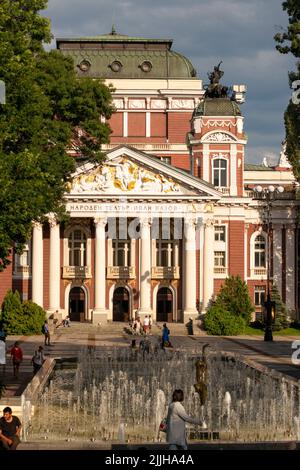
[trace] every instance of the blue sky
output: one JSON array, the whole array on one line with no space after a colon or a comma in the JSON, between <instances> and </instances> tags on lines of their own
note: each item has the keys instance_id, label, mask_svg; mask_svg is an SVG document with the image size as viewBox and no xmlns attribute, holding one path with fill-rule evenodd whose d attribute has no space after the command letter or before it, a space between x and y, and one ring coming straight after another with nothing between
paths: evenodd
<instances>
[{"instance_id":1,"label":"blue sky","mask_svg":"<svg viewBox=\"0 0 300 470\"><path fill-rule=\"evenodd\" d=\"M224 84L242 83L247 85L246 103L241 107L245 118L245 130L248 136L246 159L249 162L261 162L265 155L271 164L277 161L284 136L283 114L291 94L288 82L288 71L295 68L295 59L291 56L279 54L276 50L273 36L288 23L287 13L282 11L282 0L109 0L49 0L48 9L43 14L51 19L54 37L76 37L100 35L110 32L113 23L120 34L153 38L173 38L173 49L186 55L192 62L200 78L207 83L207 74L218 61L223 60L222 68L225 73L223 79Z\"/></svg>"}]
</instances>

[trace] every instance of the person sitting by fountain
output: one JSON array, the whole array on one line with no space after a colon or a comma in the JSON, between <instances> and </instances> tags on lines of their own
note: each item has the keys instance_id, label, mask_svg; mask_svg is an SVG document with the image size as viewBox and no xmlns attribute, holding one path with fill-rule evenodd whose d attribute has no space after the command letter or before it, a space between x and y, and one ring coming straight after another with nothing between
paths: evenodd
<instances>
[{"instance_id":1,"label":"person sitting by fountain","mask_svg":"<svg viewBox=\"0 0 300 470\"><path fill-rule=\"evenodd\" d=\"M175 389L172 396L172 401L168 407L167 424L167 441L169 445L169 450L187 450L186 429L186 422L193 424L202 425L202 420L193 418L188 415L185 410L182 404L184 397L184 392L180 389Z\"/></svg>"},{"instance_id":2,"label":"person sitting by fountain","mask_svg":"<svg viewBox=\"0 0 300 470\"><path fill-rule=\"evenodd\" d=\"M5 407L3 410L3 416L0 420L0 441L4 449L9 450L16 450L16 449L20 442L21 423L18 417L12 415L12 409L9 407Z\"/></svg>"},{"instance_id":3,"label":"person sitting by fountain","mask_svg":"<svg viewBox=\"0 0 300 470\"><path fill-rule=\"evenodd\" d=\"M162 349L164 349L166 347L172 347L171 343L169 338L170 332L169 328L168 328L166 323L163 324L162 339Z\"/></svg>"}]
</instances>

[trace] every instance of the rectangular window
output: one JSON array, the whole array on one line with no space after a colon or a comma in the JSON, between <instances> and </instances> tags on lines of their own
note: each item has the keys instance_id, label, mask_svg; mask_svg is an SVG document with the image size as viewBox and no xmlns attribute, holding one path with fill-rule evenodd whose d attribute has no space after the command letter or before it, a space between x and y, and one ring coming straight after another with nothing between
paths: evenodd
<instances>
[{"instance_id":1,"label":"rectangular window","mask_svg":"<svg viewBox=\"0 0 300 470\"><path fill-rule=\"evenodd\" d=\"M226 266L225 261L225 252L223 251L215 251L214 254L214 266L217 267L224 267Z\"/></svg>"},{"instance_id":2,"label":"rectangular window","mask_svg":"<svg viewBox=\"0 0 300 470\"><path fill-rule=\"evenodd\" d=\"M113 240L113 266L121 266L125 267L130 266L130 241L125 241L125 242L117 240Z\"/></svg>"},{"instance_id":3,"label":"rectangular window","mask_svg":"<svg viewBox=\"0 0 300 470\"><path fill-rule=\"evenodd\" d=\"M215 241L221 241L225 242L225 226L215 226Z\"/></svg>"},{"instance_id":4,"label":"rectangular window","mask_svg":"<svg viewBox=\"0 0 300 470\"><path fill-rule=\"evenodd\" d=\"M265 301L266 295L266 290L265 286L255 286L254 292L254 296L255 306L262 306Z\"/></svg>"}]
</instances>

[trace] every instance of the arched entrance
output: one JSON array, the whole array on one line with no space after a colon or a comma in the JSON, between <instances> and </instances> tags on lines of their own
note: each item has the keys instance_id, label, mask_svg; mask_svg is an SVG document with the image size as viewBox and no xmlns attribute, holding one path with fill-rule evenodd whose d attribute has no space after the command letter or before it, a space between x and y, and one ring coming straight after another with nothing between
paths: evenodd
<instances>
[{"instance_id":1,"label":"arched entrance","mask_svg":"<svg viewBox=\"0 0 300 470\"><path fill-rule=\"evenodd\" d=\"M130 309L129 294L128 290L124 287L118 287L114 290L113 299L113 321L126 322L128 322L130 317L129 313Z\"/></svg>"},{"instance_id":2,"label":"arched entrance","mask_svg":"<svg viewBox=\"0 0 300 470\"><path fill-rule=\"evenodd\" d=\"M79 321L83 322L85 319L85 294L84 290L80 287L74 287L70 290L69 299L69 312L70 320L73 321Z\"/></svg>"},{"instance_id":3,"label":"arched entrance","mask_svg":"<svg viewBox=\"0 0 300 470\"><path fill-rule=\"evenodd\" d=\"M167 287L163 287L158 290L157 296L156 311L156 315L157 321L164 322L169 322L173 321L173 294L171 290Z\"/></svg>"}]
</instances>

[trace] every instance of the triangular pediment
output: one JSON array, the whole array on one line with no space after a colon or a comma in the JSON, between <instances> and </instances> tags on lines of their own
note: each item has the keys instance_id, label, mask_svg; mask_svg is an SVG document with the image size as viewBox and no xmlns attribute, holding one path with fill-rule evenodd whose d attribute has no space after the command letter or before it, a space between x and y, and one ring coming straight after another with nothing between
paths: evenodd
<instances>
[{"instance_id":1,"label":"triangular pediment","mask_svg":"<svg viewBox=\"0 0 300 470\"><path fill-rule=\"evenodd\" d=\"M72 178L70 185L70 195L77 195L134 196L148 196L155 197L170 196L174 197L195 196L218 200L222 195L211 185L198 178L192 176L184 171L171 166L162 162L157 158L151 157L145 153L126 146L121 146L107 153L105 160L101 163L87 163L77 168Z\"/></svg>"}]
</instances>

